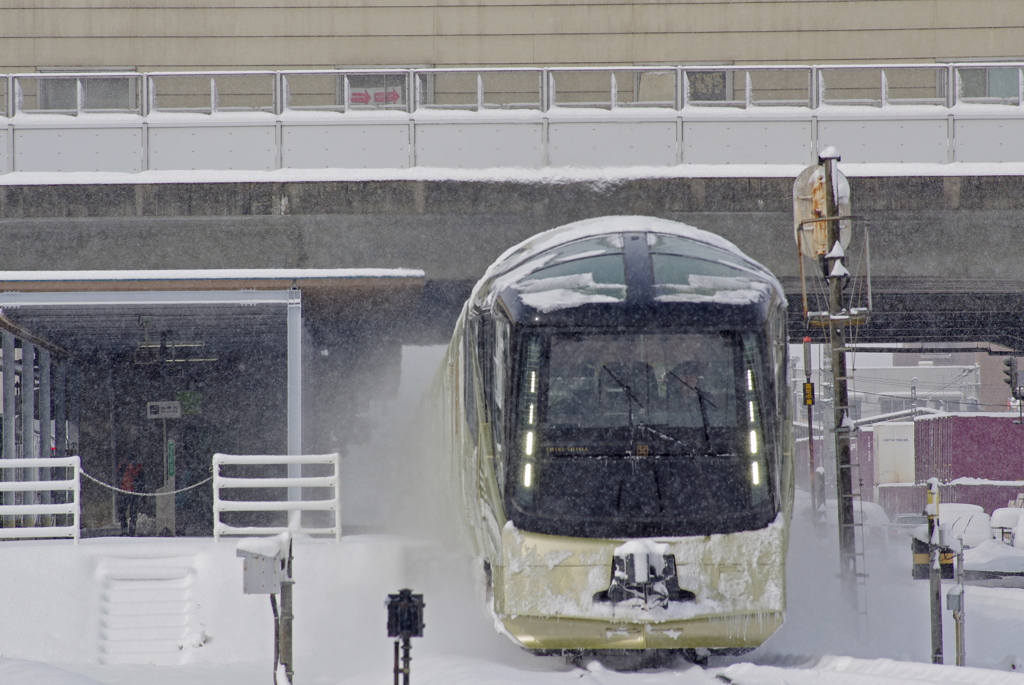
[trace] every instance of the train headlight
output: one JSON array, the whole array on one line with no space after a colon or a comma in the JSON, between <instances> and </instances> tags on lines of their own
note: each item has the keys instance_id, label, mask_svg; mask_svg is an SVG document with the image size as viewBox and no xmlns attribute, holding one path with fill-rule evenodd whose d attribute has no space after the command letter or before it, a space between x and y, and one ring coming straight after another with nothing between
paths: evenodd
<instances>
[{"instance_id":1,"label":"train headlight","mask_svg":"<svg viewBox=\"0 0 1024 685\"><path fill-rule=\"evenodd\" d=\"M753 485L760 485L759 463L755 461L751 463L751 476Z\"/></svg>"},{"instance_id":2,"label":"train headlight","mask_svg":"<svg viewBox=\"0 0 1024 685\"><path fill-rule=\"evenodd\" d=\"M532 484L532 464L528 462L524 465L524 485L526 488L530 488Z\"/></svg>"},{"instance_id":3,"label":"train headlight","mask_svg":"<svg viewBox=\"0 0 1024 685\"><path fill-rule=\"evenodd\" d=\"M525 454L528 456L532 456L534 451L534 431L527 431L525 439Z\"/></svg>"},{"instance_id":4,"label":"train headlight","mask_svg":"<svg viewBox=\"0 0 1024 685\"><path fill-rule=\"evenodd\" d=\"M758 439L756 430L750 430L749 436L750 454L755 456L758 452Z\"/></svg>"}]
</instances>

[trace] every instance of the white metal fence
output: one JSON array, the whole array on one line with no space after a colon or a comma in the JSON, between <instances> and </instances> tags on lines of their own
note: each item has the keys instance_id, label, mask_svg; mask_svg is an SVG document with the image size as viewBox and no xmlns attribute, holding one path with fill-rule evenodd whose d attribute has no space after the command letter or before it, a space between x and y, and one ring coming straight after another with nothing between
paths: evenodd
<instances>
[{"instance_id":1,"label":"white metal fence","mask_svg":"<svg viewBox=\"0 0 1024 685\"><path fill-rule=\"evenodd\" d=\"M21 74L1 76L0 171L49 172L179 170L256 170L337 168L670 166L680 164L807 164L824 145L838 146L845 162L926 163L1024 161L1024 66L1023 62L889 65L582 67L534 68Z\"/></svg>"},{"instance_id":2,"label":"white metal fence","mask_svg":"<svg viewBox=\"0 0 1024 685\"><path fill-rule=\"evenodd\" d=\"M341 534L340 479L340 454L284 456L274 455L229 455L217 453L213 458L213 491L214 537L218 539L223 535L273 535L289 530L294 533L332 535L340 541ZM249 515L285 513L288 525L272 524L229 525L221 520L223 513L240 512ZM327 512L330 523L325 526L304 526L302 512ZM301 476L301 469L304 465L319 466L321 470L331 469L331 475ZM303 488L323 488L329 490L329 497L322 499L308 499ZM222 490L247 489L249 499L223 499ZM286 466L289 476L267 476L265 467ZM233 467L234 471L249 471L249 473L226 476L221 472L224 466Z\"/></svg>"},{"instance_id":3,"label":"white metal fence","mask_svg":"<svg viewBox=\"0 0 1024 685\"><path fill-rule=\"evenodd\" d=\"M61 538L68 537L78 541L80 534L80 456L58 458L0 459L0 472L3 476L0 487L4 503L0 504L0 519L5 525L0 526L0 539ZM55 480L38 480L38 469L67 469L66 477ZM32 479L20 478L27 473L33 475ZM10 528L6 524L13 520L16 525Z\"/></svg>"}]
</instances>

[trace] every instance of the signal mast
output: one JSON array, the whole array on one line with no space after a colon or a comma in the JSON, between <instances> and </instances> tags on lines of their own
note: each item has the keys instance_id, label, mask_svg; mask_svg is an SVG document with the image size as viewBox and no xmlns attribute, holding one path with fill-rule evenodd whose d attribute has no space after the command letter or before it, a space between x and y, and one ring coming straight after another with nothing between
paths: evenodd
<instances>
[{"instance_id":1,"label":"signal mast","mask_svg":"<svg viewBox=\"0 0 1024 685\"><path fill-rule=\"evenodd\" d=\"M858 581L864 575L858 568L854 513L854 497L850 442L850 435L854 428L849 412L849 399L846 357L847 348L847 327L864 323L870 310L870 260L867 258L867 307L854 307L844 300L844 290L852 278L845 264L851 231L849 184L836 167L841 157L831 145L818 154L818 163L807 168L796 178L793 191L795 235L799 256L804 320L808 327L826 329L830 345L833 380L833 403L840 558L840 575L844 594L851 605L859 612ZM817 261L828 286L827 310L813 311L809 309L804 264L804 257ZM824 514L824 502L815 502L820 514ZM868 246L865 232L865 255Z\"/></svg>"},{"instance_id":2,"label":"signal mast","mask_svg":"<svg viewBox=\"0 0 1024 685\"><path fill-rule=\"evenodd\" d=\"M1020 384L1016 357L1004 357L1003 364L1007 367L1002 371L1007 376L1004 380L1009 386L1011 395L1013 399L1017 400L1019 411L1019 419L1013 423L1024 424L1024 405L1021 401L1024 396L1024 390L1021 389Z\"/></svg>"}]
</instances>

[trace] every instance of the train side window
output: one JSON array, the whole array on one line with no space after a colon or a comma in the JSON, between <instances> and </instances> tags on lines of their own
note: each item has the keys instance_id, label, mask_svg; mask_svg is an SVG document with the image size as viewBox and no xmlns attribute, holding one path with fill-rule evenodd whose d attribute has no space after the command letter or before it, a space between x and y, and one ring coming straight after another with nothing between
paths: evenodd
<instances>
[{"instance_id":1,"label":"train side window","mask_svg":"<svg viewBox=\"0 0 1024 685\"><path fill-rule=\"evenodd\" d=\"M774 396L776 421L771 422L772 443L777 446L771 457L773 475L776 483L782 484L782 463L784 450L782 443L788 433L779 427L789 420L790 406L788 372L788 328L785 308L778 307L769 322L769 338L772 350L775 391ZM781 488L774 488L776 507L781 507Z\"/></svg>"},{"instance_id":2,"label":"train side window","mask_svg":"<svg viewBox=\"0 0 1024 685\"><path fill-rule=\"evenodd\" d=\"M477 365L474 359L474 352L471 341L478 339L480 326L480 318L470 318L467 323L467 332L463 340L462 353L463 361L462 377L463 393L463 401L468 429L474 443L477 443L477 399L475 391L476 374L475 370Z\"/></svg>"},{"instance_id":3,"label":"train side window","mask_svg":"<svg viewBox=\"0 0 1024 685\"><path fill-rule=\"evenodd\" d=\"M780 420L787 421L789 408L788 371L787 367L788 355L788 335L786 313L786 309L778 308L770 321L769 338L772 342L773 348L774 373L776 386L775 392L776 411Z\"/></svg>"},{"instance_id":4,"label":"train side window","mask_svg":"<svg viewBox=\"0 0 1024 685\"><path fill-rule=\"evenodd\" d=\"M503 461L504 453L503 447L505 442L506 411L508 403L507 382L507 376L509 365L509 356L511 325L501 316L494 316L494 341L492 367L493 388L492 409L492 433L495 445L495 451L499 461Z\"/></svg>"},{"instance_id":5,"label":"train side window","mask_svg":"<svg viewBox=\"0 0 1024 685\"><path fill-rule=\"evenodd\" d=\"M492 400L491 395L491 382L492 366L489 362L492 354L493 346L492 336L493 332L493 325L490 315L486 315L477 319L473 334L478 343L476 350L476 368L479 375L479 381L483 397L482 409L484 413L484 420L487 420Z\"/></svg>"}]
</instances>

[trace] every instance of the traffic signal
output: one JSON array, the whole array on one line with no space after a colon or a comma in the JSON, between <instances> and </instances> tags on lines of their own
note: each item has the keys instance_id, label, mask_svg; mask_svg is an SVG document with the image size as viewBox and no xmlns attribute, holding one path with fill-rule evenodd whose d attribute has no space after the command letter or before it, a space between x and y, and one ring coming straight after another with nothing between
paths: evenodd
<instances>
[{"instance_id":1,"label":"traffic signal","mask_svg":"<svg viewBox=\"0 0 1024 685\"><path fill-rule=\"evenodd\" d=\"M1010 388L1011 396L1016 399L1021 399L1021 394L1019 389L1017 365L1017 361L1015 357L1007 357L1002 361L1006 367L1003 372L1007 376L1004 380Z\"/></svg>"}]
</instances>

